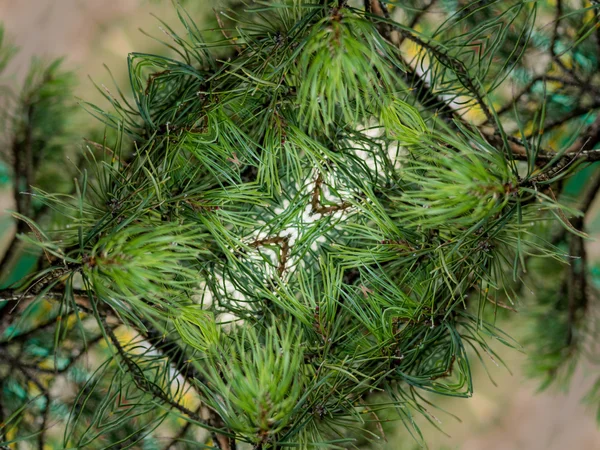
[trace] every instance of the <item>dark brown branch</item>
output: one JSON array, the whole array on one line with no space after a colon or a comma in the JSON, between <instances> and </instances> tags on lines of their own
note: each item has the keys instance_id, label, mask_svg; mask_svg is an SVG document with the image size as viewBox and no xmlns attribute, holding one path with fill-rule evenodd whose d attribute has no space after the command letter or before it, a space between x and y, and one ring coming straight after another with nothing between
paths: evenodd
<instances>
[{"instance_id":1,"label":"dark brown branch","mask_svg":"<svg viewBox=\"0 0 600 450\"><path fill-rule=\"evenodd\" d=\"M18 213L27 217L31 217L31 202L30 189L33 179L33 151L32 147L33 143L33 117L35 109L34 104L31 103L26 106L24 130L24 136L22 142L17 132L12 148L14 165L13 164L14 178L13 193L16 206ZM20 221L17 226L17 232L21 232L26 231L26 224ZM21 192L21 183L25 182L25 192Z\"/></svg>"},{"instance_id":2,"label":"dark brown branch","mask_svg":"<svg viewBox=\"0 0 600 450\"><path fill-rule=\"evenodd\" d=\"M586 189L583 195L579 209L582 213L584 217L577 217L573 219L573 227L577 230L583 231L583 225L594 201L600 191L600 172L597 172L592 179L591 183ZM586 136L581 139L586 141L586 146L592 147L600 142L600 118L595 121L595 125L591 126ZM561 227L558 231L551 236L549 240L551 245L557 245L564 239L567 234L567 231L565 227ZM531 258L529 255L525 257L525 266L527 266L528 262ZM523 283L519 287L524 288ZM596 153L600 153L600 151L595 151Z\"/></svg>"},{"instance_id":3,"label":"dark brown branch","mask_svg":"<svg viewBox=\"0 0 600 450\"><path fill-rule=\"evenodd\" d=\"M263 246L274 245L278 245L280 248L278 271L279 276L281 276L285 270L289 255L290 248L289 243L289 237L286 236L284 237L277 236L277 237L268 238L255 241L250 244L251 247L255 248Z\"/></svg>"},{"instance_id":4,"label":"dark brown branch","mask_svg":"<svg viewBox=\"0 0 600 450\"><path fill-rule=\"evenodd\" d=\"M463 62L457 59L453 58L430 43L423 40L414 34L403 28L396 25L394 27L404 39L408 39L430 53L443 65L453 70L459 80L474 98L486 117L487 122L496 126L495 121L490 109L481 95L479 87L475 85L475 81L470 76L466 67Z\"/></svg>"},{"instance_id":5,"label":"dark brown branch","mask_svg":"<svg viewBox=\"0 0 600 450\"><path fill-rule=\"evenodd\" d=\"M574 69L566 66L560 58L562 54L556 54L556 42L558 41L560 21L561 21L563 13L563 4L562 0L557 0L552 39L549 49L552 59L561 70L575 81L582 91L586 90L597 93L599 92L596 87L580 77Z\"/></svg>"},{"instance_id":6,"label":"dark brown branch","mask_svg":"<svg viewBox=\"0 0 600 450\"><path fill-rule=\"evenodd\" d=\"M41 423L37 439L38 447L39 450L44 450L45 438L47 430L47 424L50 407L51 399L49 391L49 387L45 386L37 377L30 372L30 369L25 366L18 360L6 353L2 353L2 358L6 359L12 366L20 371L27 380L35 385L42 394L39 396L45 397L46 401L42 411L42 423Z\"/></svg>"},{"instance_id":7,"label":"dark brown branch","mask_svg":"<svg viewBox=\"0 0 600 450\"><path fill-rule=\"evenodd\" d=\"M328 214L349 208L351 204L345 201L337 205L325 206L320 203L320 198L322 190L323 179L320 172L315 181L315 187L312 193L311 198L311 214Z\"/></svg>"},{"instance_id":8,"label":"dark brown branch","mask_svg":"<svg viewBox=\"0 0 600 450\"><path fill-rule=\"evenodd\" d=\"M570 152L565 153L562 157L564 159L573 160L580 160L588 162L595 162L600 161L600 149L592 149L590 150L584 150L576 153ZM521 161L528 161L528 156L525 151L525 147L521 144L510 145L513 153L513 159ZM536 162L541 163L545 163L550 161L557 157L557 152L541 151L537 153Z\"/></svg>"},{"instance_id":9,"label":"dark brown branch","mask_svg":"<svg viewBox=\"0 0 600 450\"><path fill-rule=\"evenodd\" d=\"M425 108L430 108L435 110L435 114L443 120L447 125L453 126L453 122L465 123L463 119L450 104L451 103L435 93L432 87L405 61L405 73L402 75L408 86L410 86L418 102Z\"/></svg>"},{"instance_id":10,"label":"dark brown branch","mask_svg":"<svg viewBox=\"0 0 600 450\"><path fill-rule=\"evenodd\" d=\"M165 355L178 372L193 388L197 388L197 382L204 382L205 378L190 362L181 345L164 335L149 323L145 322L144 325L148 331L144 335L156 350ZM212 431L213 442L223 450L231 450L235 448L235 443L229 436ZM214 410L208 408L207 421L214 429L225 427L222 420ZM170 446L175 444L173 442Z\"/></svg>"},{"instance_id":11,"label":"dark brown branch","mask_svg":"<svg viewBox=\"0 0 600 450\"><path fill-rule=\"evenodd\" d=\"M210 410L208 419L204 419L199 415L188 410L183 406L171 399L157 386L145 379L139 368L129 357L114 334L114 330L119 324L113 324L109 326L105 316L100 316L100 320L110 340L117 349L118 353L131 373L137 387L151 394L156 398L168 404L197 422L204 423L213 435L213 440L218 448L222 450L235 450L236 446L234 439L225 434L215 431L223 428L222 422L215 412ZM203 377L193 366L189 365L184 351L179 344L166 338L157 330L150 325L146 323L147 332L142 333L155 348L166 355L177 370L189 383L192 387L196 387L196 381L202 381ZM27 369L50 374L60 374L65 372L80 358L88 351L83 350L74 356L68 366L59 370L45 369L34 366L22 366ZM0 291L0 298L6 301L23 299L23 295L10 290ZM44 295L49 298L56 299L63 298L65 292L58 290L53 290ZM93 314L92 310L86 307L82 307L85 313ZM103 334L92 341L92 345L103 338ZM37 295L30 294L28 298L37 298ZM84 291L83 296L89 299ZM50 323L55 323L56 319ZM78 291L79 295L83 294Z\"/></svg>"},{"instance_id":12,"label":"dark brown branch","mask_svg":"<svg viewBox=\"0 0 600 450\"><path fill-rule=\"evenodd\" d=\"M584 223L587 216L595 199L600 191L600 173L597 173L593 178L591 183L589 187L585 190L579 209L583 214L582 223ZM560 227L559 231L551 237L550 242L553 245L557 245L563 240L566 235L566 230L564 227ZM575 222L579 220L579 218L575 218ZM576 225L579 223L578 221Z\"/></svg>"},{"instance_id":13,"label":"dark brown branch","mask_svg":"<svg viewBox=\"0 0 600 450\"><path fill-rule=\"evenodd\" d=\"M110 340L117 350L117 352L125 364L139 390L143 390L187 416L198 423L200 423L213 434L213 442L218 449L223 450L236 450L235 440L227 435L227 431L221 429L213 423L215 418L212 415L207 419L202 418L199 414L189 409L172 399L158 386L146 379L141 372L141 370L129 357L127 353L118 340L111 329L105 329ZM103 319L103 325L106 328L106 323Z\"/></svg>"},{"instance_id":14,"label":"dark brown branch","mask_svg":"<svg viewBox=\"0 0 600 450\"><path fill-rule=\"evenodd\" d=\"M567 284L568 294L568 322L567 345L570 346L576 341L575 331L578 320L578 312L586 310L589 304L587 292L588 288L587 268L588 262L584 239L578 235L572 235L570 239L569 248L570 257L579 259L578 265L575 261L571 261L569 267ZM584 231L585 219L597 194L600 189L600 175L596 174L592 184L587 190L584 195L582 208L583 216L577 217L573 220L573 226L579 230Z\"/></svg>"},{"instance_id":15,"label":"dark brown branch","mask_svg":"<svg viewBox=\"0 0 600 450\"><path fill-rule=\"evenodd\" d=\"M167 356L177 370L192 387L196 387L196 381L203 382L203 377L193 366L189 364L183 348L177 343L167 338L149 323L145 323L146 332L142 333L156 349ZM74 362L84 355L87 351L82 349L71 361L68 367L59 370L43 369L33 366L28 367L33 370L54 374L66 372ZM233 450L235 445L227 435L215 433L215 439L223 450ZM9 301L23 299L23 295L10 290L0 291L0 300ZM215 413L211 412L207 421L211 426L213 430L222 428L222 422ZM113 331L120 323L108 325L105 316L100 316L101 320L111 341L115 338ZM60 299L64 297L64 292L60 290L53 290L45 293L45 298ZM89 314L93 314L92 309L77 304L78 308ZM87 293L77 290L75 294L89 301ZM43 327L50 326L56 322L56 318L42 325ZM23 334L29 335L41 329L38 327ZM164 399L165 394L155 391L149 393L155 394ZM130 364L136 365L129 359L125 361L127 366L131 370ZM103 334L92 341L92 344L98 342ZM120 356L126 355L121 346ZM37 298L37 295L30 294L28 298ZM178 406L168 403L176 408ZM132 374L138 373L132 370Z\"/></svg>"},{"instance_id":16,"label":"dark brown branch","mask_svg":"<svg viewBox=\"0 0 600 450\"><path fill-rule=\"evenodd\" d=\"M27 108L27 118L24 144L23 147L25 158L24 162L25 166L23 169L25 184L25 192L20 194L23 200L23 204L21 214L28 217L32 217L31 204L31 187L33 183L33 126L34 104L29 104ZM25 226L21 220L19 223L18 229L24 229Z\"/></svg>"},{"instance_id":17,"label":"dark brown branch","mask_svg":"<svg viewBox=\"0 0 600 450\"><path fill-rule=\"evenodd\" d=\"M11 289L0 290L0 303L27 301L34 300L39 297L39 293L48 285L42 283L39 288L31 291L21 292ZM77 301L79 298L80 302L75 301L75 303L79 311L89 314L93 314L92 308L84 303L89 302L89 298L86 291L74 290L73 293ZM44 298L55 300L58 300L63 298L65 294L64 290L54 289L44 293ZM9 308L8 304L3 308Z\"/></svg>"}]
</instances>

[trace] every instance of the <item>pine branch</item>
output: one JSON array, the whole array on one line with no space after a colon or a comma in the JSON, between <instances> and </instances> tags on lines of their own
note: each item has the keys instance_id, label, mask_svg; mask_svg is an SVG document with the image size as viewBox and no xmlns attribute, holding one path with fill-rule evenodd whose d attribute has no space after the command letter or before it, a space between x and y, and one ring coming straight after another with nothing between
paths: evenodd
<instances>
[{"instance_id":1,"label":"pine branch","mask_svg":"<svg viewBox=\"0 0 600 450\"><path fill-rule=\"evenodd\" d=\"M578 107L561 117L561 118L550 121L544 124L543 129L539 130L535 132L537 134L543 133L547 133L556 129L564 125L570 121L594 113L594 110L600 109L600 100L596 101L588 107ZM526 138L530 139L534 137L534 131L530 133L526 134Z\"/></svg>"},{"instance_id":2,"label":"pine branch","mask_svg":"<svg viewBox=\"0 0 600 450\"><path fill-rule=\"evenodd\" d=\"M55 137L55 133L64 133L67 119L71 111L70 107L72 88L72 73L60 71L60 59L43 66L39 61L34 60L29 70L28 76L16 105L11 112L12 139L10 143L9 155L13 168L13 195L17 212L21 216L30 218L37 222L48 213L46 207L34 212L31 204L33 185L43 159L42 155ZM18 219L16 231L7 249L0 259L0 273L5 277L9 273L8 269L17 253L19 246L18 235L29 231L27 223ZM54 95L49 95L54 86L63 83L68 83L61 92ZM4 308L0 313L0 328L6 313ZM46 127L51 128L52 133L47 133Z\"/></svg>"},{"instance_id":3,"label":"pine branch","mask_svg":"<svg viewBox=\"0 0 600 450\"><path fill-rule=\"evenodd\" d=\"M431 1L405 26L394 21L384 1L367 0L361 10L344 1L296 2L229 14L230 32L218 16L215 42L207 41L184 10L177 7L184 34L162 22L171 57L136 53L128 58L133 101L119 90L117 95L101 90L115 111L87 108L124 137L110 146L89 143L108 156L91 162L71 197L39 191L39 198L58 215L48 232L28 220L35 233L22 239L48 254L51 266L43 268L22 291L1 291L7 307L20 299L29 306L45 298L55 300L62 317L98 321L113 354L84 387L65 434L82 445L95 445L92 431L131 446L168 414L178 414L187 419L167 448L196 426L209 430L213 447L234 450L239 441L257 449L361 444L336 436L379 434L360 415L368 413L369 423L382 421L371 392L378 391L417 437L413 412L430 417L421 399L422 391L468 398L474 391L467 348L495 356L482 336L507 337L485 321L486 306L511 308L513 282L532 255L564 262L563 252L538 237L536 224L557 216L576 237L583 234L583 222L574 219L576 210L557 201L559 180L579 163L599 161L600 119L564 152L554 152L546 142L549 127L569 126L592 110L594 89L578 84L597 82L576 65L556 75L540 75L500 109L494 106L510 72L525 72L525 51L549 51L542 39L532 39L536 4L484 2L464 7L440 26L429 30ZM562 325L570 326L568 345L578 343L588 285L585 271L573 266ZM75 330L45 317L0 347L20 350L19 361L31 374L41 363L24 350L26 342L57 327L65 345L73 345ZM574 12L560 4L552 46L587 38L580 30L570 37ZM66 365L39 372L51 378L64 374L86 350L77 342ZM192 410L178 399L188 387L203 405ZM113 327L127 324L137 337L128 342L120 341ZM399 48L402 42L418 49L418 67ZM465 108L483 112L484 123L468 123ZM140 419L118 431L130 406ZM582 240L571 239L572 251L585 260ZM536 92L539 83L553 94L541 101ZM598 187L592 185L583 205L587 210ZM87 430L87 413L100 422ZM506 113L519 110L516 127ZM157 403L166 406L164 415L153 414ZM559 114L576 104L570 119ZM527 135L506 136L505 127ZM117 416L104 425L105 410ZM16 430L26 436L26 420ZM21 406L10 404L5 415ZM135 141L130 155L127 139Z\"/></svg>"},{"instance_id":4,"label":"pine branch","mask_svg":"<svg viewBox=\"0 0 600 450\"><path fill-rule=\"evenodd\" d=\"M37 389L42 393L39 395L45 399L45 404L42 409L42 419L37 437L37 444L38 450L44 450L45 438L47 430L47 425L50 408L51 398L49 388L43 385L43 384L36 376L31 373L29 369L21 364L19 360L12 357L8 354L2 351L2 357L11 363L11 366L19 370L24 375L27 380L35 385Z\"/></svg>"},{"instance_id":5,"label":"pine branch","mask_svg":"<svg viewBox=\"0 0 600 450\"><path fill-rule=\"evenodd\" d=\"M595 150L593 149L600 141L600 114L588 129L585 135L574 143L563 155L561 158L556 158L556 162L551 167L532 178L526 182L533 184L542 181L548 181L565 169L575 161L582 160L592 162L597 161L600 154L600 149ZM545 152L540 159L547 158L553 153Z\"/></svg>"},{"instance_id":6,"label":"pine branch","mask_svg":"<svg viewBox=\"0 0 600 450\"><path fill-rule=\"evenodd\" d=\"M455 121L462 122L462 119L451 106L449 101L438 95L434 91L430 85L413 69L408 61L402 60L402 70L398 70L397 74L403 78L408 86L410 86L419 102L426 108L434 109L445 122L450 125ZM365 10L373 15L373 19L379 26L378 30L386 40L393 43L396 39L392 34L392 26L386 23L382 23L378 18L389 18L386 5L378 0L365 0ZM409 33L405 32L400 28L397 29L400 34L400 41L394 45L400 46ZM434 2L430 2L431 6Z\"/></svg>"},{"instance_id":7,"label":"pine branch","mask_svg":"<svg viewBox=\"0 0 600 450\"><path fill-rule=\"evenodd\" d=\"M367 11L372 13L380 21L384 24L383 33L384 38L391 41L392 37L389 32L388 28L396 30L402 38L411 41L431 54L443 65L453 71L457 76L460 81L474 98L486 117L487 122L493 125L497 131L499 131L495 120L480 91L480 87L475 84L476 82L471 78L465 65L460 61L451 57L443 51L439 50L434 44L425 41L406 29L390 21L386 6L377 0L366 0L370 5ZM423 80L417 83L425 89L426 84ZM380 7L373 7L376 2ZM405 63L406 68L411 65ZM443 105L449 102L442 102ZM381 18L389 20L381 20Z\"/></svg>"},{"instance_id":8,"label":"pine branch","mask_svg":"<svg viewBox=\"0 0 600 450\"><path fill-rule=\"evenodd\" d=\"M143 333L150 343L159 351L164 353L182 376L188 381L193 388L199 382L203 382L204 378L189 362L189 358L185 354L183 348L178 344L165 337L147 321L145 327L147 331ZM166 394L153 385L149 387L144 384L143 378L138 369L133 370L135 363L128 358L119 342L118 353L127 360L123 360L132 374L138 374L136 380L142 388L146 389L158 399L162 400L174 408L187 415L197 423L200 416L196 413L192 415L181 405L167 398ZM83 356L87 353L87 349L83 349L71 358L68 365L60 369L43 369L36 366L19 365L25 369L30 368L37 371L55 375L65 373ZM228 436L211 430L215 443L220 450L235 450L235 441ZM39 324L33 329L21 334L9 341L0 344L11 344L17 340L22 341L48 327L57 323L56 317L48 322ZM26 298L34 299L40 296L32 294L26 297L11 290L5 290L0 293L0 299L7 302L15 300L20 301ZM120 325L108 325L105 316L100 316L100 321L104 326L106 334L114 345L116 337L113 330ZM212 430L219 430L223 426L221 420L211 411L205 424L209 424ZM58 290L44 292L44 298L59 300L65 296L64 291ZM77 304L78 308L85 313L94 315L94 311L86 306ZM98 342L105 336L101 334L90 341L89 346ZM89 300L87 293L80 291L76 295ZM42 286L39 290L45 290Z\"/></svg>"},{"instance_id":9,"label":"pine branch","mask_svg":"<svg viewBox=\"0 0 600 450\"><path fill-rule=\"evenodd\" d=\"M526 95L530 95L532 90L537 83L542 82L545 84L549 82L557 82L562 84L562 85L581 88L580 84L574 81L561 77L550 75L547 73L543 73L533 77L518 93L514 94L510 102L508 102L503 106L496 110L496 114L500 116L513 111L520 100ZM489 122L486 120L478 125L480 127L484 126Z\"/></svg>"},{"instance_id":10,"label":"pine branch","mask_svg":"<svg viewBox=\"0 0 600 450\"><path fill-rule=\"evenodd\" d=\"M144 324L147 331L144 335L155 348L167 357L181 375L198 393L197 384L206 382L205 378L192 364L181 345L171 340L166 336L162 335L154 326L147 322ZM236 443L235 439L225 434L222 434L215 431L211 431L213 441L217 447L222 450L236 450ZM221 419L212 409L208 408L208 414L207 423L211 425L214 429L222 429L224 425ZM188 422L184 428L188 429L192 422ZM175 439L166 449L170 448L176 441ZM181 435L185 434L184 430Z\"/></svg>"},{"instance_id":11,"label":"pine branch","mask_svg":"<svg viewBox=\"0 0 600 450\"><path fill-rule=\"evenodd\" d=\"M140 369L129 357L111 328L106 323L105 319L101 319L104 331L115 348L120 358L125 364L134 381L139 389L150 394L157 400L170 406L197 423L203 425L208 429L212 429L209 423L201 418L198 414L190 410L169 397L162 389L145 378Z\"/></svg>"}]
</instances>

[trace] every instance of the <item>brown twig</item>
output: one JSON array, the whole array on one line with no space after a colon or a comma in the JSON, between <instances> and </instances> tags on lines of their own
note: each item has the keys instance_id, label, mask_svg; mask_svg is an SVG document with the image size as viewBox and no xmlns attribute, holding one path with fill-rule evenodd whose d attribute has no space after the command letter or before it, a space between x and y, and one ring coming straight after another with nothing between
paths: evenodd
<instances>
[{"instance_id":1,"label":"brown twig","mask_svg":"<svg viewBox=\"0 0 600 450\"><path fill-rule=\"evenodd\" d=\"M350 207L352 205L349 203L344 201L340 204L337 205L325 206L320 203L320 198L322 190L323 179L321 174L319 173L315 182L315 186L312 193L311 198L311 214L329 214L337 211L344 210Z\"/></svg>"},{"instance_id":2,"label":"brown twig","mask_svg":"<svg viewBox=\"0 0 600 450\"><path fill-rule=\"evenodd\" d=\"M255 241L250 244L251 247L255 248L263 246L274 245L278 245L280 248L278 271L279 277L284 273L289 255L290 248L289 243L289 237L285 236L286 237L276 236L278 237L267 238Z\"/></svg>"},{"instance_id":3,"label":"brown twig","mask_svg":"<svg viewBox=\"0 0 600 450\"><path fill-rule=\"evenodd\" d=\"M235 50L238 55L242 53L242 50L240 46L235 43L235 39L230 36L225 29L223 21L218 12L213 8L216 20L219 26L221 32L225 39L231 42L232 43Z\"/></svg>"}]
</instances>

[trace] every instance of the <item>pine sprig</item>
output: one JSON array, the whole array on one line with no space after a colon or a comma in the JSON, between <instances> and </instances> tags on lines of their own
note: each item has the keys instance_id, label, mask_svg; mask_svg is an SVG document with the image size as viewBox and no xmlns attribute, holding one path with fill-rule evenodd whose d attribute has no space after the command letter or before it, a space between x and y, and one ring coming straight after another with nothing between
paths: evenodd
<instances>
[{"instance_id":1,"label":"pine sprig","mask_svg":"<svg viewBox=\"0 0 600 450\"><path fill-rule=\"evenodd\" d=\"M515 308L519 281L533 256L564 263L565 253L535 227L555 217L580 240L585 234L573 207L558 202L552 189L573 167L565 149L549 153L544 139L529 139L517 115L517 128L503 119L510 109L495 107L495 94L523 64L523 57L536 46L537 6L524 1L487 2L450 12L438 29L419 31L395 21L385 2L367 2L363 9L342 1L312 3L296 0L276 4L256 2L246 10L219 15L219 37L210 42L180 6L176 6L183 32L161 23L170 56L135 53L128 58L132 97L104 90L111 112L88 104L86 109L116 131L117 141L89 145L88 160L73 195L34 192L61 217L49 231L20 215L35 233L23 238L48 254L48 263L22 286L23 298L54 301L64 314L77 314L78 321L58 328L54 351L95 322L107 345L97 371L74 381L79 391L65 425L63 444L80 448L104 448L105 443L133 447L156 437L153 430L173 417L189 422L172 439L178 440L193 428L205 429L206 446L229 450L244 442L255 449L341 447L380 436L378 413L393 410L415 438L422 440L414 415L435 422L424 393L468 398L474 392L470 361L486 354L498 359L486 341L491 337L511 346L518 346L486 320L490 309ZM571 303L569 315L556 318L557 326L575 328L583 304ZM34 400L28 392L11 411L12 417L25 417ZM539 115L528 110L523 114L541 126L555 111L542 109ZM579 30L566 55L590 38L587 28ZM30 428L11 425L17 439L26 440ZM546 364L563 349L549 341ZM18 387L30 370L20 365ZM405 47L414 47L415 60L405 57ZM576 82L581 76L565 65L565 69ZM14 361L29 361L30 355L22 353Z\"/></svg>"}]
</instances>

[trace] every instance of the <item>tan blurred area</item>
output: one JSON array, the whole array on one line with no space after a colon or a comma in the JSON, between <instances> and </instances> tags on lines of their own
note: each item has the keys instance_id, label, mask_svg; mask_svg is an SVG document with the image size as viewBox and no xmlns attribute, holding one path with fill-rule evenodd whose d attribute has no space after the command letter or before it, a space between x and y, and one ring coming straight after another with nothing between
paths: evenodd
<instances>
[{"instance_id":1,"label":"tan blurred area","mask_svg":"<svg viewBox=\"0 0 600 450\"><path fill-rule=\"evenodd\" d=\"M537 382L526 378L522 370L526 356L516 351L496 346L513 373L512 377L504 368L496 366L492 360L487 361L488 368L497 385L493 385L477 361L473 360L475 376L475 394L472 399L464 400L442 399L440 405L462 419L462 424L444 414L431 410L442 422L441 428L452 437L447 437L430 426L424 426L423 431L432 450L452 449L469 450L600 450L600 434L595 419L595 410L580 402L594 380L592 368L580 367L568 393L547 392L536 394ZM53 57L65 56L67 67L77 70L81 83L77 91L79 97L95 100L99 98L87 76L89 75L99 83L110 84L110 78L103 67L105 62L125 87L126 56L131 50L141 51L156 48L156 44L137 30L141 27L155 36L160 34L157 21L150 16L151 12L168 21L175 21L170 1L128 0L0 0L0 20L4 23L8 36L21 50L12 67L18 78L22 77L32 56ZM407 435L400 433L386 437L390 441L382 446L386 449L413 449L414 444ZM12 207L11 195L0 193L0 210ZM210 6L211 0L196 0L206 4L206 10ZM519 315L515 320L517 324L527 319Z\"/></svg>"},{"instance_id":2,"label":"tan blurred area","mask_svg":"<svg viewBox=\"0 0 600 450\"><path fill-rule=\"evenodd\" d=\"M137 0L105 0L99 1L79 0L3 0L0 3L0 14L9 35L13 37L15 43L21 50L17 59L18 70L22 73L26 68L30 58L34 55L52 57L65 56L71 64L81 64L90 60L91 54L98 45L98 38L105 34L115 20L119 21L133 12L140 5Z\"/></svg>"}]
</instances>

